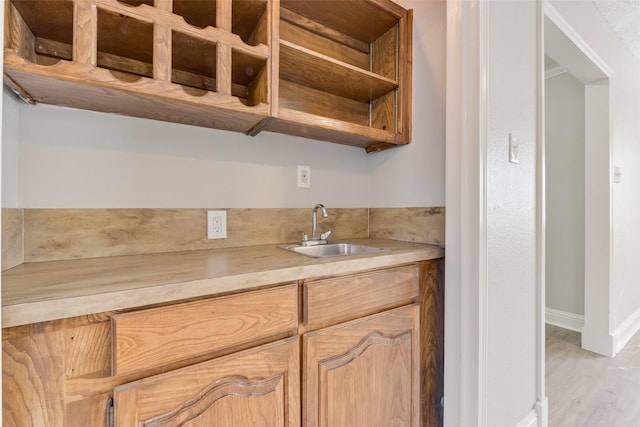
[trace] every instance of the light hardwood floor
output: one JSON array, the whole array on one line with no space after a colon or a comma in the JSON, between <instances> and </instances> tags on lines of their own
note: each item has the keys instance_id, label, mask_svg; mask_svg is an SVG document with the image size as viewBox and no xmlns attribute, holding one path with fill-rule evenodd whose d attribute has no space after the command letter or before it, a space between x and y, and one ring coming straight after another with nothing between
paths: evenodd
<instances>
[{"instance_id":1,"label":"light hardwood floor","mask_svg":"<svg viewBox=\"0 0 640 427\"><path fill-rule=\"evenodd\" d=\"M546 393L549 399L549 427L631 427L640 426L640 333L636 334L615 358L609 358L584 350L580 346L580 334L575 332L549 325L546 328Z\"/></svg>"}]
</instances>

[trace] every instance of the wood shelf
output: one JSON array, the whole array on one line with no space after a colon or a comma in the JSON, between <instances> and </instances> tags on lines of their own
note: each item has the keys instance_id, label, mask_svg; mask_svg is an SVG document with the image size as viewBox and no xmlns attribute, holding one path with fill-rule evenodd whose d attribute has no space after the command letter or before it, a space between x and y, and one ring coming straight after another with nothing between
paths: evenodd
<instances>
[{"instance_id":1,"label":"wood shelf","mask_svg":"<svg viewBox=\"0 0 640 427\"><path fill-rule=\"evenodd\" d=\"M329 32L358 41L364 45L369 45L379 38L398 22L398 17L407 12L396 4L389 1L335 0L280 0L281 7L302 16L315 23L316 31L320 33L329 34Z\"/></svg>"},{"instance_id":2,"label":"wood shelf","mask_svg":"<svg viewBox=\"0 0 640 427\"><path fill-rule=\"evenodd\" d=\"M334 59L328 56L317 53L284 40L280 40L280 78L343 97L363 102L369 102L398 88L397 82Z\"/></svg>"},{"instance_id":3,"label":"wood shelf","mask_svg":"<svg viewBox=\"0 0 640 427\"><path fill-rule=\"evenodd\" d=\"M379 142L384 142L395 145L400 144L398 137L394 132L373 128L366 125L361 125L342 120L330 118L293 109L281 109L279 119L270 123L269 127L271 131L332 142L360 147L365 149Z\"/></svg>"},{"instance_id":4,"label":"wood shelf","mask_svg":"<svg viewBox=\"0 0 640 427\"><path fill-rule=\"evenodd\" d=\"M10 75L9 79L21 90L29 94L33 94L33 101L95 111L121 114L131 116L241 132L245 132L269 114L268 105L246 106L236 97L210 92L197 97L187 92L184 86L165 81L160 81L143 77L131 82L124 81L122 76L117 77L111 71L99 68L95 69L64 61L48 67L27 63L11 49L5 49L5 71Z\"/></svg>"}]
</instances>

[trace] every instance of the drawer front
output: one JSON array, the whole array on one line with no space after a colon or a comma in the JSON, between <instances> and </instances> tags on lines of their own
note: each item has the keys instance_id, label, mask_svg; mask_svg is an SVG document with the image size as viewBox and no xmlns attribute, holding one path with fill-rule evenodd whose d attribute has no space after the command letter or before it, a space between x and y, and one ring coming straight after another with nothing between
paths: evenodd
<instances>
[{"instance_id":1,"label":"drawer front","mask_svg":"<svg viewBox=\"0 0 640 427\"><path fill-rule=\"evenodd\" d=\"M303 286L303 318L304 330L310 330L338 323L409 303L415 300L419 294L419 270L417 265L409 265L400 267L363 274L305 282Z\"/></svg>"},{"instance_id":2,"label":"drawer front","mask_svg":"<svg viewBox=\"0 0 640 427\"><path fill-rule=\"evenodd\" d=\"M229 348L245 346L252 342L263 342L270 338L276 338L295 334L298 321L298 293L296 284L288 284L280 287L144 310L112 316L112 374L125 374L154 368L211 354Z\"/></svg>"}]
</instances>

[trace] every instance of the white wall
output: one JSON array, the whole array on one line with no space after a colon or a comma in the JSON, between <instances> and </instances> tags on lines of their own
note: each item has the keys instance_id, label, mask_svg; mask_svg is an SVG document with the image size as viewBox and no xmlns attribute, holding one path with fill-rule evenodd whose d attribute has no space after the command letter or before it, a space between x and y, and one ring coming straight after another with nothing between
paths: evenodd
<instances>
[{"instance_id":1,"label":"white wall","mask_svg":"<svg viewBox=\"0 0 640 427\"><path fill-rule=\"evenodd\" d=\"M545 84L546 214L546 307L578 315L584 315L585 279L585 106L585 86L569 73L565 73L546 79Z\"/></svg>"},{"instance_id":2,"label":"white wall","mask_svg":"<svg viewBox=\"0 0 640 427\"><path fill-rule=\"evenodd\" d=\"M194 207L307 207L323 201L328 207L367 207L369 182L366 153L361 149L268 133L252 138L242 134L163 122L41 105L35 106L20 105L18 192L20 206L26 208L49 207L84 208L169 207L179 208ZM312 189L300 189L296 187L297 164L311 165Z\"/></svg>"},{"instance_id":3,"label":"white wall","mask_svg":"<svg viewBox=\"0 0 640 427\"><path fill-rule=\"evenodd\" d=\"M617 335L627 332L618 330L621 326L635 329L640 327L640 288L637 284L640 273L640 265L637 261L640 257L640 222L638 218L640 214L640 193L638 189L640 182L640 78L640 59L634 57L626 50L591 2L551 1L552 4L592 49L613 71L611 82L612 140L612 151L613 165L622 168L622 182L613 186L613 198L612 221L613 226L611 302L612 334Z\"/></svg>"},{"instance_id":4,"label":"white wall","mask_svg":"<svg viewBox=\"0 0 640 427\"><path fill-rule=\"evenodd\" d=\"M22 104L18 107L19 120L15 116L15 109L10 108L5 134L17 135L19 142L17 170L13 144L3 147L9 158L2 206L65 208L184 207L309 207L320 201L331 207L444 206L444 55L445 7L442 1L404 0L401 5L414 8L414 27L413 144L368 156L363 149L264 132L254 138L235 133L141 119L41 105L35 107ZM311 165L312 186L310 190L296 188L296 168L298 164ZM12 104L5 95L4 104Z\"/></svg>"},{"instance_id":5,"label":"white wall","mask_svg":"<svg viewBox=\"0 0 640 427\"><path fill-rule=\"evenodd\" d=\"M19 103L22 103L5 87L2 102L2 187L2 207L9 208L14 208L18 207L18 169L19 147L18 141L19 119Z\"/></svg>"},{"instance_id":6,"label":"white wall","mask_svg":"<svg viewBox=\"0 0 640 427\"><path fill-rule=\"evenodd\" d=\"M539 9L535 1L481 1L460 0L448 2L447 95L447 251L445 299L445 425L457 426L509 427L527 424L539 416L533 409L543 404L538 396L540 379L545 377L538 357L544 344L539 339L541 323L536 270L536 219L537 87ZM517 137L520 143L520 164L508 163L509 133Z\"/></svg>"},{"instance_id":7,"label":"white wall","mask_svg":"<svg viewBox=\"0 0 640 427\"><path fill-rule=\"evenodd\" d=\"M536 6L534 1L489 1L487 111L487 130L488 134L486 200L488 306L487 367L487 426L515 426L536 404L536 180L536 103L537 99L536 72ZM518 137L520 146L520 164L508 163L508 149L509 133Z\"/></svg>"}]
</instances>

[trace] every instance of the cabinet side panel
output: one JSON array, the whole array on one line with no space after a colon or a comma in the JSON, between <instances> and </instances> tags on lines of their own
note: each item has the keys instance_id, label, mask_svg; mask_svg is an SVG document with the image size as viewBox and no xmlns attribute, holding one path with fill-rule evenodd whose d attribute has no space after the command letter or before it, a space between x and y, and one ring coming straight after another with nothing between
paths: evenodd
<instances>
[{"instance_id":1,"label":"cabinet side panel","mask_svg":"<svg viewBox=\"0 0 640 427\"><path fill-rule=\"evenodd\" d=\"M372 44L371 59L371 72L393 80L398 80L398 70L403 69L398 62L398 30L396 25L389 30ZM396 133L399 127L398 123L399 117L398 113L399 109L397 105L398 99L398 90L395 90L371 101L371 127Z\"/></svg>"},{"instance_id":2,"label":"cabinet side panel","mask_svg":"<svg viewBox=\"0 0 640 427\"><path fill-rule=\"evenodd\" d=\"M413 24L413 9L407 11L406 18L399 21L399 60L399 64L403 65L400 69L401 71L398 76L399 83L398 116L397 118L399 127L397 132L401 134L401 143L407 144L411 143L412 133L412 94L413 38L412 32Z\"/></svg>"},{"instance_id":3,"label":"cabinet side panel","mask_svg":"<svg viewBox=\"0 0 640 427\"><path fill-rule=\"evenodd\" d=\"M22 57L31 62L36 62L37 60L35 50L34 51L35 40L34 36L25 21L12 3L7 2L6 4L8 7L5 12L8 16L6 20L8 25L5 30L5 43L6 47L16 50Z\"/></svg>"},{"instance_id":4,"label":"cabinet side panel","mask_svg":"<svg viewBox=\"0 0 640 427\"><path fill-rule=\"evenodd\" d=\"M421 401L422 425L438 427L443 425L443 412L441 401L444 390L444 259L437 259L420 263L420 275L421 335L421 386L422 394Z\"/></svg>"},{"instance_id":5,"label":"cabinet side panel","mask_svg":"<svg viewBox=\"0 0 640 427\"><path fill-rule=\"evenodd\" d=\"M391 132L396 132L398 128L397 110L396 106L397 102L397 89L396 91L390 92L372 101L371 116L371 127Z\"/></svg>"},{"instance_id":6,"label":"cabinet side panel","mask_svg":"<svg viewBox=\"0 0 640 427\"><path fill-rule=\"evenodd\" d=\"M111 353L111 341L110 324L108 320L103 322L86 325L68 329L63 331L65 343L65 370L67 379L77 378L88 376L94 377L99 376L108 376L111 369L110 359Z\"/></svg>"},{"instance_id":7,"label":"cabinet side panel","mask_svg":"<svg viewBox=\"0 0 640 427\"><path fill-rule=\"evenodd\" d=\"M61 333L57 332L28 335L11 339L3 340L2 348L3 383L2 387L3 399L2 424L6 426L26 427L31 426L59 426L64 425L63 419L64 409L64 383L65 375L64 346Z\"/></svg>"},{"instance_id":8,"label":"cabinet side panel","mask_svg":"<svg viewBox=\"0 0 640 427\"><path fill-rule=\"evenodd\" d=\"M374 73L393 80L397 79L398 60L397 49L397 37L398 31L397 26L394 26L381 37L373 42L371 53L371 71Z\"/></svg>"}]
</instances>

